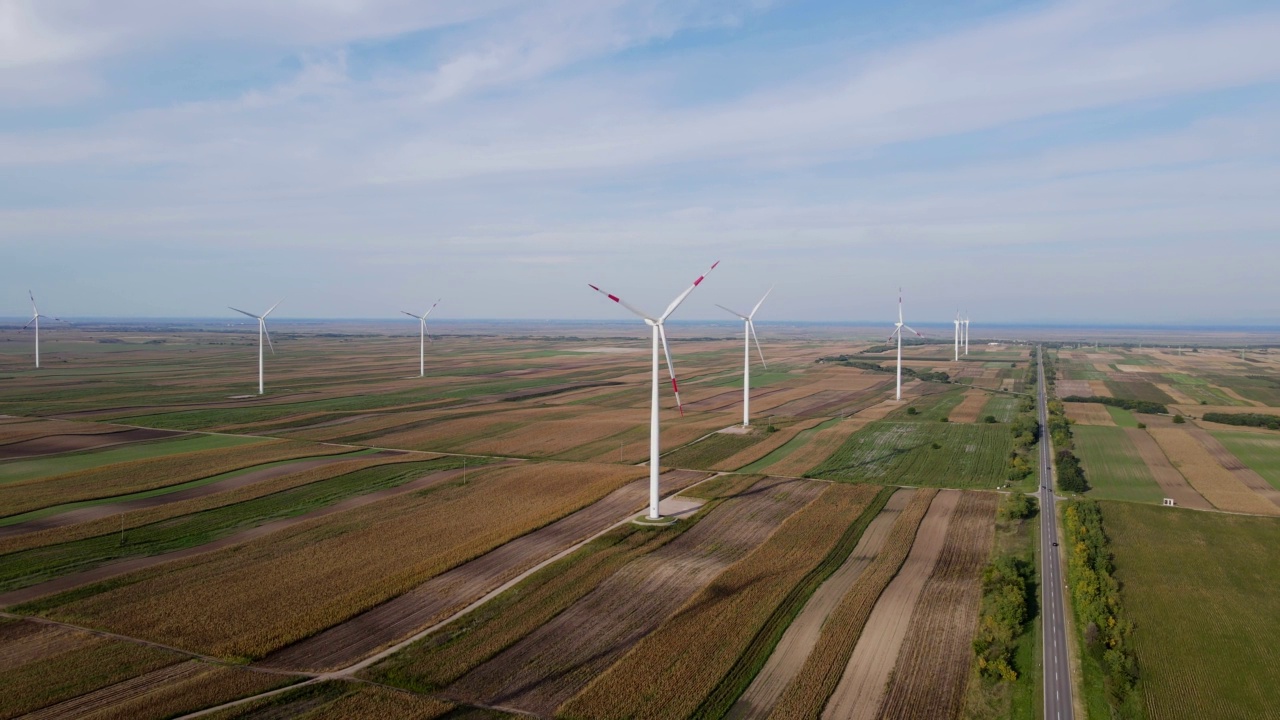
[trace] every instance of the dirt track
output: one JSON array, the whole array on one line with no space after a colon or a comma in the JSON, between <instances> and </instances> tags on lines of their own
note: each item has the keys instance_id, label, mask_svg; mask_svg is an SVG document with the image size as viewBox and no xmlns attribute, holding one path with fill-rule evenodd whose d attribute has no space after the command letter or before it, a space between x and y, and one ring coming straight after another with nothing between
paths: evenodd
<instances>
[{"instance_id":1,"label":"dirt track","mask_svg":"<svg viewBox=\"0 0 1280 720\"><path fill-rule=\"evenodd\" d=\"M36 457L53 454L94 449L115 445L176 436L186 434L186 432L141 428L135 428L111 432L76 434L64 434L41 437L0 446L0 460Z\"/></svg>"},{"instance_id":2,"label":"dirt track","mask_svg":"<svg viewBox=\"0 0 1280 720\"><path fill-rule=\"evenodd\" d=\"M630 563L547 624L466 675L445 692L448 697L548 716L727 567L763 542L787 517L815 498L822 488L819 483L765 478L744 493L727 500L682 535L655 552Z\"/></svg>"},{"instance_id":3,"label":"dirt track","mask_svg":"<svg viewBox=\"0 0 1280 720\"><path fill-rule=\"evenodd\" d=\"M854 550L837 571L821 585L787 629L763 667L751 684L726 716L732 720L766 718L782 692L800 670L816 643L827 618L864 570L880 552L892 526L913 495L913 489L899 489L890 499L882 510L867 527Z\"/></svg>"},{"instance_id":4,"label":"dirt track","mask_svg":"<svg viewBox=\"0 0 1280 720\"><path fill-rule=\"evenodd\" d=\"M882 593L869 617L840 681L822 713L824 719L875 720L889 677L895 665L913 613L926 581L931 574L942 551L952 515L962 495L961 491L943 490L938 493L920 526L909 555L898 573Z\"/></svg>"},{"instance_id":5,"label":"dirt track","mask_svg":"<svg viewBox=\"0 0 1280 720\"><path fill-rule=\"evenodd\" d=\"M918 718L922 720L959 717L973 656L972 642L981 600L981 572L988 559L994 538L994 520L998 497L991 493L965 493L952 515L945 543L932 574L923 588L878 715L882 718Z\"/></svg>"},{"instance_id":6,"label":"dirt track","mask_svg":"<svg viewBox=\"0 0 1280 720\"><path fill-rule=\"evenodd\" d=\"M279 531L297 524L359 507L391 497L427 488L462 474L462 469L433 473L402 485L350 498L306 514L274 521L227 536L207 544L163 554L115 562L85 571L64 576L39 584L0 594L0 607L16 605L41 597L136 571L246 542ZM491 468L516 462L487 465Z\"/></svg>"},{"instance_id":7,"label":"dirt track","mask_svg":"<svg viewBox=\"0 0 1280 720\"><path fill-rule=\"evenodd\" d=\"M85 507L8 526L0 527L0 539L80 523L133 511L228 491L291 474L354 459L351 455L345 454L307 459L245 473L220 481L184 490L129 501ZM358 457L365 458L390 457L405 454L397 451L382 451L376 454Z\"/></svg>"},{"instance_id":8,"label":"dirt track","mask_svg":"<svg viewBox=\"0 0 1280 720\"><path fill-rule=\"evenodd\" d=\"M580 541L602 531L643 507L648 497L648 478L629 483L600 500L545 527L515 539L478 558L439 575L415 589L319 634L273 653L258 664L263 667L297 670L328 671L345 667L434 623L465 606L516 575ZM683 489L708 473L689 471L671 471L662 476L662 486L667 490Z\"/></svg>"},{"instance_id":9,"label":"dirt track","mask_svg":"<svg viewBox=\"0 0 1280 720\"><path fill-rule=\"evenodd\" d=\"M1204 510L1216 509L1187 482L1185 478L1170 462L1154 439L1143 429L1125 428L1125 431L1139 452L1140 456L1150 470L1155 480L1167 497L1174 499L1178 506Z\"/></svg>"}]
</instances>

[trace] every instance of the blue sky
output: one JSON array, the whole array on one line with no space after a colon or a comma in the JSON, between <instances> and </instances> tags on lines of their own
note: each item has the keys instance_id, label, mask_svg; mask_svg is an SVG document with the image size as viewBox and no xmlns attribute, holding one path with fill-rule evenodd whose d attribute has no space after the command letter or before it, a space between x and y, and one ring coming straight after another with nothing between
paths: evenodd
<instances>
[{"instance_id":1,"label":"blue sky","mask_svg":"<svg viewBox=\"0 0 1280 720\"><path fill-rule=\"evenodd\" d=\"M0 0L0 315L21 316L30 286L49 312L72 316L217 316L227 304L264 308L283 296L283 317L377 317L442 298L441 318L618 318L620 311L585 287L593 282L644 307L660 308L717 258L722 264L679 313L686 318L718 318L714 303L747 306L772 283L767 319L891 321L899 284L905 288L909 318L941 322L966 307L978 322L1269 323L1280 319L1280 41L1280 8L1269 2L1079 1L836 2L747 0L473 0L467 3L376 0L186 3L134 0Z\"/></svg>"}]
</instances>

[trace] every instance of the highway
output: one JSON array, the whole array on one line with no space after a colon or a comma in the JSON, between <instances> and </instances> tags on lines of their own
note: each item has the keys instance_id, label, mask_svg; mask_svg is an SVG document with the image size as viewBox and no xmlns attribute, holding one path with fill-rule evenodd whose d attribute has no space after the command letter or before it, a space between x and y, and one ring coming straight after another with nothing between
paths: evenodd
<instances>
[{"instance_id":1,"label":"highway","mask_svg":"<svg viewBox=\"0 0 1280 720\"><path fill-rule=\"evenodd\" d=\"M1047 427L1047 403L1042 348L1038 348L1038 411L1042 434L1040 444L1040 488L1041 561L1043 640L1044 715L1045 720L1073 720L1072 688L1068 656L1065 615L1064 593L1066 588L1059 559L1054 490L1051 468L1052 457Z\"/></svg>"}]
</instances>

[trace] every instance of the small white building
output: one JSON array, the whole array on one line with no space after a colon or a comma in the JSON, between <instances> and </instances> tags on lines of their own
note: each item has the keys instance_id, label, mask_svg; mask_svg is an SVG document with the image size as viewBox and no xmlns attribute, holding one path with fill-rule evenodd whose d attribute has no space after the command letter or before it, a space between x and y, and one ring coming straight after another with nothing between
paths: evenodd
<instances>
[{"instance_id":1,"label":"small white building","mask_svg":"<svg viewBox=\"0 0 1280 720\"><path fill-rule=\"evenodd\" d=\"M1176 506L1175 500L1171 498L1163 498L1163 506L1168 507L1172 507Z\"/></svg>"}]
</instances>

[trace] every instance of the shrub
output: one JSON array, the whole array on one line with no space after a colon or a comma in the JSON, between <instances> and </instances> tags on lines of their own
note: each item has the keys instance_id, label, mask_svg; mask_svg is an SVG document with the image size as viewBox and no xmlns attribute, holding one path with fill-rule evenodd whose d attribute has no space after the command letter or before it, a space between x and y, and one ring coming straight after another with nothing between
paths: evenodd
<instances>
[{"instance_id":1,"label":"shrub","mask_svg":"<svg viewBox=\"0 0 1280 720\"><path fill-rule=\"evenodd\" d=\"M1140 421L1137 425L1138 430L1139 429L1146 429L1146 424Z\"/></svg>"},{"instance_id":2,"label":"shrub","mask_svg":"<svg viewBox=\"0 0 1280 720\"><path fill-rule=\"evenodd\" d=\"M919 414L918 409L913 406L906 409L906 414L914 416Z\"/></svg>"},{"instance_id":3,"label":"shrub","mask_svg":"<svg viewBox=\"0 0 1280 720\"><path fill-rule=\"evenodd\" d=\"M1181 415L1174 415L1172 422L1176 424L1185 424L1185 418Z\"/></svg>"},{"instance_id":4,"label":"shrub","mask_svg":"<svg viewBox=\"0 0 1280 720\"><path fill-rule=\"evenodd\" d=\"M992 415L986 415L983 420L984 423L993 424L997 422L996 416Z\"/></svg>"}]
</instances>

